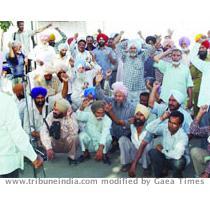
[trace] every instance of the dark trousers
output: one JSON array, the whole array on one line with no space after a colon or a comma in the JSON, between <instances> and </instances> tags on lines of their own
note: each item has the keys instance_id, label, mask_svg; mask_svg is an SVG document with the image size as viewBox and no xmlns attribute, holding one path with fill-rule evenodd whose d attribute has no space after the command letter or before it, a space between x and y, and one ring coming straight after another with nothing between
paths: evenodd
<instances>
[{"instance_id":1,"label":"dark trousers","mask_svg":"<svg viewBox=\"0 0 210 200\"><path fill-rule=\"evenodd\" d=\"M0 175L0 178L18 178L19 176L19 169L16 169L16 170L8 174L2 175Z\"/></svg>"},{"instance_id":2,"label":"dark trousers","mask_svg":"<svg viewBox=\"0 0 210 200\"><path fill-rule=\"evenodd\" d=\"M184 169L186 165L186 160L184 156L183 156L179 159L178 160L174 159L166 159L166 156L162 153L155 149L151 149L149 152L149 154L154 172L154 174L156 178L160 178L165 176L165 172L169 169L171 169L173 174L173 178L182 178L182 172Z\"/></svg>"}]
</instances>

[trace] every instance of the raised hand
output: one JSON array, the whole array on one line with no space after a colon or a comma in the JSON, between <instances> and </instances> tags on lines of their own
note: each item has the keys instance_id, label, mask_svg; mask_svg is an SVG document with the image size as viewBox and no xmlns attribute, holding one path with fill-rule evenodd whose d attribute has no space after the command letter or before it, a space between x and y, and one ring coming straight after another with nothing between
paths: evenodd
<instances>
[{"instance_id":1,"label":"raised hand","mask_svg":"<svg viewBox=\"0 0 210 200\"><path fill-rule=\"evenodd\" d=\"M96 80L96 84L100 84L100 83L103 79L103 75L101 71L98 71L96 75L95 82Z\"/></svg>"},{"instance_id":2,"label":"raised hand","mask_svg":"<svg viewBox=\"0 0 210 200\"><path fill-rule=\"evenodd\" d=\"M161 121L163 121L168 118L169 118L170 114L170 112L169 111L165 111L161 117L160 116Z\"/></svg>"}]
</instances>

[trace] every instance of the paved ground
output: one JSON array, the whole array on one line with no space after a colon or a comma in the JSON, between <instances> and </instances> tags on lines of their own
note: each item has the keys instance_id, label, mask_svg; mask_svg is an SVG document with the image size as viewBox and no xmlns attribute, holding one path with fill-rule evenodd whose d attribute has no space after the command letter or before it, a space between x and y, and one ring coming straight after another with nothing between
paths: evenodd
<instances>
[{"instance_id":1,"label":"paved ground","mask_svg":"<svg viewBox=\"0 0 210 200\"><path fill-rule=\"evenodd\" d=\"M44 165L45 170L47 178L117 178L128 177L127 173L124 173L120 172L120 166L121 168L120 162L119 151L112 154L111 153L111 158L112 164L110 165L105 164L102 162L98 162L93 159L84 162L77 165L69 165L67 158L65 154L56 154L56 159L52 161L46 161ZM33 177L33 168L27 163L26 162L24 171L23 174L22 172L20 177L28 178ZM186 177L190 178L194 177L194 170L191 162L189 166L185 169L184 173L184 177ZM141 177L142 171L141 167L139 165L137 172L137 177ZM196 140L192 140L191 142L191 146L195 146L198 141ZM38 170L38 177L43 177L43 175L42 170ZM171 176L169 173L169 177Z\"/></svg>"}]
</instances>

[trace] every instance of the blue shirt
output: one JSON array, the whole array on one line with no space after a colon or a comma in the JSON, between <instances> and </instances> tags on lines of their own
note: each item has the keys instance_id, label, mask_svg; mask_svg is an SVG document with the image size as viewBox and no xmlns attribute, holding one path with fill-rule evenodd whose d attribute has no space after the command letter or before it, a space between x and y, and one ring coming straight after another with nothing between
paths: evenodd
<instances>
[{"instance_id":1,"label":"blue shirt","mask_svg":"<svg viewBox=\"0 0 210 200\"><path fill-rule=\"evenodd\" d=\"M96 61L101 67L103 72L103 75L105 75L106 71L109 69L111 69L112 64L109 58L109 56L110 54L113 59L116 59L116 57L113 51L110 47L106 47L106 46L103 48L98 47L93 50L93 54L95 55Z\"/></svg>"},{"instance_id":2,"label":"blue shirt","mask_svg":"<svg viewBox=\"0 0 210 200\"><path fill-rule=\"evenodd\" d=\"M8 65L11 69L12 73L15 79L15 77L23 76L24 74L24 61L25 57L24 54L20 53L21 54L16 54L14 58L10 58L8 53L6 56L6 58Z\"/></svg>"}]
</instances>

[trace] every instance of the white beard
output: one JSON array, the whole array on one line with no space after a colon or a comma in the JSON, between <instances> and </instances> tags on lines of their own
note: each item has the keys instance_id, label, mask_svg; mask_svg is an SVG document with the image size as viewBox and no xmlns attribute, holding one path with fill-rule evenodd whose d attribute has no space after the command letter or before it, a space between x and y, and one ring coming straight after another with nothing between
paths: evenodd
<instances>
[{"instance_id":1,"label":"white beard","mask_svg":"<svg viewBox=\"0 0 210 200\"><path fill-rule=\"evenodd\" d=\"M172 65L178 66L180 63L180 61L172 61Z\"/></svg>"}]
</instances>

